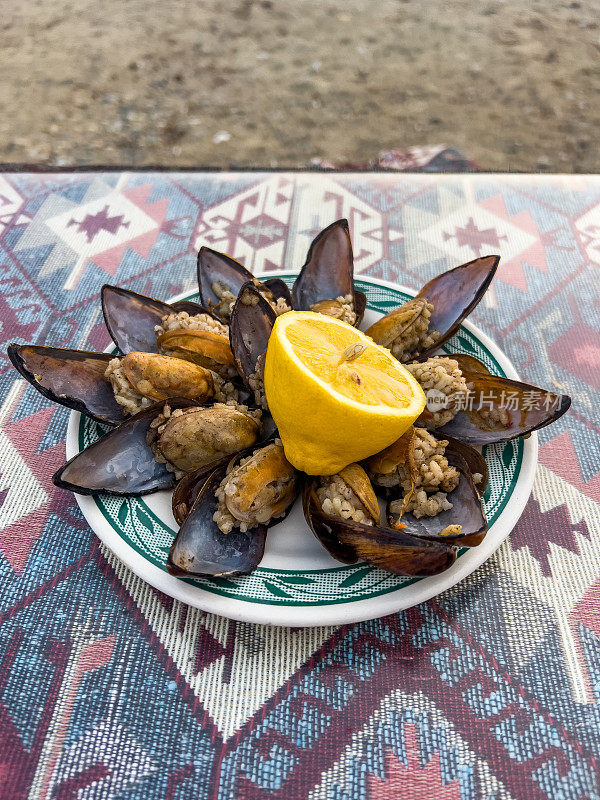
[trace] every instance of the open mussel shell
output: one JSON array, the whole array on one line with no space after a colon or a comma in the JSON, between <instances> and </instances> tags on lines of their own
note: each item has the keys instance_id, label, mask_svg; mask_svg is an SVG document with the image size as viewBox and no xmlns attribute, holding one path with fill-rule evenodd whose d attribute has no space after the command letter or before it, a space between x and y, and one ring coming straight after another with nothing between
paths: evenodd
<instances>
[{"instance_id":1,"label":"open mussel shell","mask_svg":"<svg viewBox=\"0 0 600 800\"><path fill-rule=\"evenodd\" d=\"M162 410L164 403L158 403L134 415L76 455L55 473L52 480L56 486L84 495L93 495L101 492L118 496L141 495L173 487L176 476L162 463L158 463L151 448L147 443L147 436L155 416ZM168 404L173 408L181 408L193 405L188 399L171 399Z\"/></svg>"},{"instance_id":2,"label":"open mussel shell","mask_svg":"<svg viewBox=\"0 0 600 800\"><path fill-rule=\"evenodd\" d=\"M227 322L228 314L222 311L220 299L213 290L213 284L217 282L226 285L234 296L237 296L241 288L246 282L255 280L251 272L240 263L227 255L203 246L198 253L197 268L199 290L201 303L212 310L221 320Z\"/></svg>"},{"instance_id":3,"label":"open mussel shell","mask_svg":"<svg viewBox=\"0 0 600 800\"><path fill-rule=\"evenodd\" d=\"M208 309L196 302L188 300L183 300L168 304L170 308L170 313L178 313L183 312L188 313L191 317L201 313L204 313L217 319L217 317Z\"/></svg>"},{"instance_id":4,"label":"open mussel shell","mask_svg":"<svg viewBox=\"0 0 600 800\"><path fill-rule=\"evenodd\" d=\"M258 442L234 455L226 455L217 462L204 466L189 474L184 476L177 484L174 491L172 501L172 511L177 522L180 526L187 516L208 477L216 469L227 467L230 463L234 466L242 459L270 443L274 437L273 431L266 431ZM268 523L267 527L282 521L291 509L291 504L283 516L277 517Z\"/></svg>"},{"instance_id":5,"label":"open mussel shell","mask_svg":"<svg viewBox=\"0 0 600 800\"><path fill-rule=\"evenodd\" d=\"M12 343L8 348L8 354L15 368L44 396L52 401L85 414L102 423L117 425L125 419L124 409L116 402L111 385L104 376L108 363L114 357L108 354L36 345L20 345Z\"/></svg>"},{"instance_id":6,"label":"open mussel shell","mask_svg":"<svg viewBox=\"0 0 600 800\"><path fill-rule=\"evenodd\" d=\"M315 304L322 301L333 300L340 296L352 295L358 324L366 308L366 298L362 292L358 301L354 290L353 271L353 254L347 219L340 219L328 226L317 235L310 245L306 260L292 288L293 307L297 310L311 310Z\"/></svg>"},{"instance_id":7,"label":"open mussel shell","mask_svg":"<svg viewBox=\"0 0 600 800\"><path fill-rule=\"evenodd\" d=\"M561 417L571 406L571 398L567 395L560 395L540 388L507 378L492 375L481 370L475 371L462 362L461 369L469 387L469 394L462 409L447 423L436 431L436 436L449 436L469 444L481 445L507 441L547 426Z\"/></svg>"},{"instance_id":8,"label":"open mussel shell","mask_svg":"<svg viewBox=\"0 0 600 800\"><path fill-rule=\"evenodd\" d=\"M487 523L479 493L473 481L471 472L464 458L449 445L444 452L449 464L458 470L460 477L458 486L446 496L453 507L434 516L417 518L410 512L404 513L401 518L390 511L390 504L388 503L387 512L388 522L394 530L398 524L402 526L399 530L418 539L423 539L441 544L473 547L479 545L487 533ZM460 525L462 529L459 533L442 533L447 526Z\"/></svg>"},{"instance_id":9,"label":"open mussel shell","mask_svg":"<svg viewBox=\"0 0 600 800\"><path fill-rule=\"evenodd\" d=\"M446 437L448 444L447 451L456 453L463 458L467 465L471 475L479 474L483 477L476 485L479 494L483 495L489 483L489 472L486 460L480 451L470 445L451 437Z\"/></svg>"},{"instance_id":10,"label":"open mussel shell","mask_svg":"<svg viewBox=\"0 0 600 800\"><path fill-rule=\"evenodd\" d=\"M355 327L359 326L363 319L367 304L367 298L366 294L359 290L354 289L354 309L356 316Z\"/></svg>"},{"instance_id":11,"label":"open mussel shell","mask_svg":"<svg viewBox=\"0 0 600 800\"><path fill-rule=\"evenodd\" d=\"M334 558L345 563L354 563L362 559L389 572L407 576L426 576L439 574L449 568L456 560L456 548L422 538L418 539L404 532L378 526L371 526L327 515L321 509L317 493L318 481L307 481L304 488L303 497L304 514L308 524L315 536Z\"/></svg>"},{"instance_id":12,"label":"open mussel shell","mask_svg":"<svg viewBox=\"0 0 600 800\"><path fill-rule=\"evenodd\" d=\"M279 278L270 278L261 282L261 285L269 290L275 299L283 298L288 306L292 309L292 298L291 291L283 279Z\"/></svg>"},{"instance_id":13,"label":"open mussel shell","mask_svg":"<svg viewBox=\"0 0 600 800\"><path fill-rule=\"evenodd\" d=\"M276 317L275 313L270 305L262 296L255 285L251 282L247 282L241 288L232 313L230 323L230 343L236 366L245 384L250 388L249 379L255 372L258 359L266 352L269 339Z\"/></svg>"},{"instance_id":14,"label":"open mussel shell","mask_svg":"<svg viewBox=\"0 0 600 800\"><path fill-rule=\"evenodd\" d=\"M434 346L419 353L419 360L426 358L456 333L462 322L479 303L494 277L500 258L497 254L478 258L445 272L429 281L421 290L416 297L425 299L434 304L434 309L431 315L429 329L438 331L440 335Z\"/></svg>"},{"instance_id":15,"label":"open mussel shell","mask_svg":"<svg viewBox=\"0 0 600 800\"><path fill-rule=\"evenodd\" d=\"M226 535L221 531L213 519L218 503L216 496L216 491L225 473L227 466L223 465L212 472L204 482L199 491L193 504L183 522L170 550L167 561L167 570L173 575L180 577L229 577L251 573L258 565L263 556L267 531L267 527L263 525L245 532L235 529Z\"/></svg>"},{"instance_id":16,"label":"open mussel shell","mask_svg":"<svg viewBox=\"0 0 600 800\"><path fill-rule=\"evenodd\" d=\"M232 457L227 454L219 463L206 465L183 477L176 485L173 493L172 502L172 509L176 522L181 526L188 515L205 483L208 478L215 470L222 466L227 466Z\"/></svg>"},{"instance_id":17,"label":"open mussel shell","mask_svg":"<svg viewBox=\"0 0 600 800\"><path fill-rule=\"evenodd\" d=\"M463 353L453 353L448 355L444 354L443 355L456 361L462 373L466 375L475 373L479 374L488 375L492 374L486 365L474 356Z\"/></svg>"},{"instance_id":18,"label":"open mussel shell","mask_svg":"<svg viewBox=\"0 0 600 800\"><path fill-rule=\"evenodd\" d=\"M160 325L163 317L170 314L185 311L191 315L208 312L200 305L191 301L180 301L172 305L122 288L106 284L101 289L102 308L106 326L114 342L123 354L135 351L155 353L160 352L156 339L155 326Z\"/></svg>"}]
</instances>

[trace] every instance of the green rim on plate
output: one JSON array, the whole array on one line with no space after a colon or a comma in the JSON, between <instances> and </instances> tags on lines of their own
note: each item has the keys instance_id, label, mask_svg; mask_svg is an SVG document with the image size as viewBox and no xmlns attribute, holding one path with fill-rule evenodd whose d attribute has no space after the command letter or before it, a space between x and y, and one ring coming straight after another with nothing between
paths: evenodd
<instances>
[{"instance_id":1,"label":"green rim on plate","mask_svg":"<svg viewBox=\"0 0 600 800\"><path fill-rule=\"evenodd\" d=\"M281 570L259 566L252 575L238 578L216 579L190 579L185 581L216 595L254 603L283 606L342 604L365 600L392 592L422 580L394 575L364 563L314 570ZM147 561L166 572L166 558L176 532L155 515L143 498L123 498L99 495L91 498L113 531ZM523 439L487 446L483 450L489 469L489 484L484 497L484 504L490 530L513 494L523 461ZM442 350L473 355L483 362L494 374L504 376L505 372L492 354L475 335L463 327ZM367 294L368 308L381 313L386 313L410 299L411 295L397 288L356 280L356 287ZM79 450L85 448L105 432L106 428L81 415L78 432ZM296 276L285 274L280 276L291 286ZM198 294L190 294L186 299L197 300ZM458 559L467 551L465 547L459 554Z\"/></svg>"}]
</instances>

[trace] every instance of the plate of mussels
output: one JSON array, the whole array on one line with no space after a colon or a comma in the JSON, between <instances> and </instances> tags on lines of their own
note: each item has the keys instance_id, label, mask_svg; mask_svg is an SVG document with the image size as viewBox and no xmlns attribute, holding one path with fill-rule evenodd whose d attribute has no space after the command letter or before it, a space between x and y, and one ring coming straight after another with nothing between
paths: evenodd
<instances>
[{"instance_id":1,"label":"plate of mussels","mask_svg":"<svg viewBox=\"0 0 600 800\"><path fill-rule=\"evenodd\" d=\"M11 343L8 353L15 368L47 399L72 409L66 441L67 463L52 477L56 486L74 493L86 519L101 541L138 576L173 598L207 611L248 622L295 626L334 625L377 617L418 604L455 585L489 558L513 529L531 493L537 461L537 431L566 413L571 398L521 382L508 357L467 318L491 284L500 258L490 254L432 277L418 293L385 281L354 275L352 247L347 220L337 220L317 235L299 272L257 277L228 255L202 246L197 259L198 291L163 301L108 284L102 288L102 312L114 345L104 353ZM295 461L264 384L274 333L290 312L335 319L387 354L424 396L423 410L400 435L360 457L337 466L335 474L307 474ZM297 407L291 431L311 425L320 409ZM334 414L329 420L340 436Z\"/></svg>"}]
</instances>

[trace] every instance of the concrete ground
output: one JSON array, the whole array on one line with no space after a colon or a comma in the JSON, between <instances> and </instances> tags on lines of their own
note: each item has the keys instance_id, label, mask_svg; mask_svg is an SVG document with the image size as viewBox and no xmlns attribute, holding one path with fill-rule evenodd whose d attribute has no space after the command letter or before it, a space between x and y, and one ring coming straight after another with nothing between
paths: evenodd
<instances>
[{"instance_id":1,"label":"concrete ground","mask_svg":"<svg viewBox=\"0 0 600 800\"><path fill-rule=\"evenodd\" d=\"M231 0L175 1L157 0L0 0L0 162L32 162L56 165L107 164L126 165L298 166L318 156L334 159L368 160L384 148L441 143L456 145L485 168L493 170L600 172L600 0L425 0Z\"/></svg>"}]
</instances>

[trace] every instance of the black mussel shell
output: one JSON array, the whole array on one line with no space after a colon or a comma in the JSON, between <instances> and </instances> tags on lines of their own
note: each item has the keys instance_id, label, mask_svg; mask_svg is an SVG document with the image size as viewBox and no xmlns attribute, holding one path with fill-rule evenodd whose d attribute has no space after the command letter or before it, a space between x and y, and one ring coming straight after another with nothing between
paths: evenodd
<instances>
[{"instance_id":1,"label":"black mussel shell","mask_svg":"<svg viewBox=\"0 0 600 800\"><path fill-rule=\"evenodd\" d=\"M228 286L234 296L237 296L243 284L249 281L255 281L252 273L236 260L227 255L206 247L201 247L197 261L197 269L200 300L203 306L211 309L220 319L227 321L227 315L220 310L220 301L212 288L213 283L218 281Z\"/></svg>"},{"instance_id":2,"label":"black mussel shell","mask_svg":"<svg viewBox=\"0 0 600 800\"><path fill-rule=\"evenodd\" d=\"M262 296L255 285L251 282L247 282L241 288L232 312L230 323L230 345L238 371L245 383L249 387L248 379L255 372L258 359L266 351L269 339L276 317L275 313L270 305ZM254 305L244 302L250 298L256 298Z\"/></svg>"},{"instance_id":3,"label":"black mussel shell","mask_svg":"<svg viewBox=\"0 0 600 800\"><path fill-rule=\"evenodd\" d=\"M185 312L192 316L202 313L212 316L216 319L219 319L210 310L193 301L187 300L182 300L169 304L170 311L176 313Z\"/></svg>"},{"instance_id":4,"label":"black mussel shell","mask_svg":"<svg viewBox=\"0 0 600 800\"><path fill-rule=\"evenodd\" d=\"M471 374L475 373L485 375L490 375L492 374L486 365L474 356L463 353L453 353L451 354L443 355L456 361L463 374Z\"/></svg>"},{"instance_id":5,"label":"black mussel shell","mask_svg":"<svg viewBox=\"0 0 600 800\"><path fill-rule=\"evenodd\" d=\"M441 335L435 345L419 353L419 360L426 358L456 333L462 322L473 310L483 297L495 274L500 258L497 254L481 257L436 276L422 288L417 297L426 299L434 304L434 310L430 319L430 330L437 330Z\"/></svg>"},{"instance_id":6,"label":"black mussel shell","mask_svg":"<svg viewBox=\"0 0 600 800\"><path fill-rule=\"evenodd\" d=\"M447 450L456 453L463 458L467 465L471 474L474 475L478 473L482 476L482 480L476 484L477 489L480 495L483 495L489 483L489 472L486 460L480 451L471 446L452 437L446 437L449 444Z\"/></svg>"},{"instance_id":7,"label":"black mussel shell","mask_svg":"<svg viewBox=\"0 0 600 800\"><path fill-rule=\"evenodd\" d=\"M394 530L399 523L403 532L418 539L424 539L442 544L473 547L479 545L487 533L487 523L479 493L473 481L471 472L464 458L449 445L446 449L445 455L450 465L456 467L460 474L459 484L452 492L448 493L448 499L454 507L433 517L422 517L418 519L411 513L404 513L400 520L398 515L391 512L388 505L387 510L388 522ZM440 535L442 530L451 525L462 525L461 533Z\"/></svg>"},{"instance_id":8,"label":"black mussel shell","mask_svg":"<svg viewBox=\"0 0 600 800\"><path fill-rule=\"evenodd\" d=\"M484 367L476 371L469 365L464 362L459 362L461 369L470 389L464 408L458 411L454 418L436 431L436 436L449 436L469 444L481 445L510 440L547 426L561 417L571 406L571 398L567 395L560 395L540 388L507 378L495 376L483 371ZM505 412L507 416L505 420L492 420L489 413L491 409Z\"/></svg>"},{"instance_id":9,"label":"black mussel shell","mask_svg":"<svg viewBox=\"0 0 600 800\"><path fill-rule=\"evenodd\" d=\"M250 452L259 445L255 444L253 448L242 451L236 455L227 455L216 462L206 465L183 477L175 487L172 499L172 510L176 521L179 525L183 524L208 478L217 470L221 470L221 479L223 475L222 468L226 468L232 459L242 457Z\"/></svg>"},{"instance_id":10,"label":"black mussel shell","mask_svg":"<svg viewBox=\"0 0 600 800\"><path fill-rule=\"evenodd\" d=\"M34 345L20 345L12 343L8 348L8 354L15 368L44 396L52 401L85 414L102 423L116 425L122 422L126 417L124 410L115 399L111 385L104 376L108 363L114 356L110 354Z\"/></svg>"},{"instance_id":11,"label":"black mussel shell","mask_svg":"<svg viewBox=\"0 0 600 800\"><path fill-rule=\"evenodd\" d=\"M172 502L172 508L173 514L178 525L181 526L188 515L195 501L207 480L210 476L221 464L210 464L184 476L176 485L173 493ZM231 455L222 460L225 465L229 462Z\"/></svg>"},{"instance_id":12,"label":"black mussel shell","mask_svg":"<svg viewBox=\"0 0 600 800\"><path fill-rule=\"evenodd\" d=\"M261 285L269 290L275 299L283 298L291 310L293 304L291 292L284 280L280 278L270 278L261 282Z\"/></svg>"},{"instance_id":13,"label":"black mussel shell","mask_svg":"<svg viewBox=\"0 0 600 800\"><path fill-rule=\"evenodd\" d=\"M144 352L159 352L156 342L155 326L160 324L163 317L168 314L172 313L173 309L166 303L120 287L105 284L101 291L102 308L106 326L113 340L123 354L135 351Z\"/></svg>"},{"instance_id":14,"label":"black mussel shell","mask_svg":"<svg viewBox=\"0 0 600 800\"><path fill-rule=\"evenodd\" d=\"M358 327L363 319L367 304L367 299L366 294L359 290L355 289L354 294L354 309L356 316L355 326Z\"/></svg>"},{"instance_id":15,"label":"black mussel shell","mask_svg":"<svg viewBox=\"0 0 600 800\"><path fill-rule=\"evenodd\" d=\"M101 290L102 308L106 326L113 340L123 354L135 351L156 353L160 352L154 327L160 324L163 317L171 313L184 311L193 316L199 313L210 313L200 305L191 301L181 301L170 304L118 287L106 284Z\"/></svg>"},{"instance_id":16,"label":"black mussel shell","mask_svg":"<svg viewBox=\"0 0 600 800\"><path fill-rule=\"evenodd\" d=\"M258 565L263 556L267 531L267 527L263 525L246 532L234 529L228 534L222 533L213 519L218 503L215 492L224 475L226 468L226 464L212 472L205 481L198 494L174 541L168 556L167 569L171 574L180 577L229 577L251 573Z\"/></svg>"},{"instance_id":17,"label":"black mussel shell","mask_svg":"<svg viewBox=\"0 0 600 800\"><path fill-rule=\"evenodd\" d=\"M164 464L156 461L152 450L146 440L151 423L166 403L161 402L147 408L131 417L76 455L55 473L52 480L56 486L84 495L94 495L102 492L117 496L140 495L171 488L175 483L175 476ZM174 398L168 401L171 408L183 408L193 405L189 400Z\"/></svg>"},{"instance_id":18,"label":"black mussel shell","mask_svg":"<svg viewBox=\"0 0 600 800\"><path fill-rule=\"evenodd\" d=\"M353 278L353 254L347 219L340 219L331 224L319 233L311 243L306 260L292 288L293 307L297 310L309 310L319 301L335 299L340 296L353 295L357 324L362 318L366 305L366 296L363 302L364 295L357 300Z\"/></svg>"},{"instance_id":19,"label":"black mussel shell","mask_svg":"<svg viewBox=\"0 0 600 800\"><path fill-rule=\"evenodd\" d=\"M262 419L260 439L250 447L243 450L236 454L229 454L217 461L204 466L182 478L177 484L174 491L172 501L172 509L174 517L179 525L183 523L208 477L217 469L228 466L231 461L238 461L273 440L277 432L275 424L271 416L265 412ZM275 524L285 517L279 517L267 525ZM284 516L289 512L289 508Z\"/></svg>"},{"instance_id":20,"label":"black mussel shell","mask_svg":"<svg viewBox=\"0 0 600 800\"><path fill-rule=\"evenodd\" d=\"M303 504L305 517L309 526L317 538L334 558L345 563L353 563L363 560L390 572L407 576L426 576L439 574L449 568L456 560L456 548L425 539L419 539L401 531L343 520L324 514L320 506L316 492L318 481L308 481L305 485L303 495Z\"/></svg>"}]
</instances>

